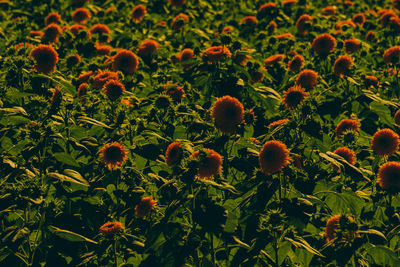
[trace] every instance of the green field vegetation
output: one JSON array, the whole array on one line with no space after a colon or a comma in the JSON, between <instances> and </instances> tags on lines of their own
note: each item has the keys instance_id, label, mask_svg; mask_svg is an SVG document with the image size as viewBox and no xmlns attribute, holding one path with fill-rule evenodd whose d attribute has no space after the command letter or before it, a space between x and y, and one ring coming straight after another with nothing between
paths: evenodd
<instances>
[{"instance_id":1,"label":"green field vegetation","mask_svg":"<svg viewBox=\"0 0 400 267\"><path fill-rule=\"evenodd\" d=\"M266 2L262 1L150 0L146 1L54 0L4 0L0 5L0 266L350 266L400 266L400 162L399 145L400 107L400 1L323 1L293 0Z\"/></svg>"}]
</instances>

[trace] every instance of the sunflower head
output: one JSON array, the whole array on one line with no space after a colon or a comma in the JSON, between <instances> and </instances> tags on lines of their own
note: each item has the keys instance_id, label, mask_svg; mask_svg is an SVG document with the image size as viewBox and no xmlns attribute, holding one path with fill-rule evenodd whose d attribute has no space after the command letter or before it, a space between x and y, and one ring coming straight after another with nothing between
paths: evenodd
<instances>
[{"instance_id":1,"label":"sunflower head","mask_svg":"<svg viewBox=\"0 0 400 267\"><path fill-rule=\"evenodd\" d=\"M154 206L156 205L157 201L152 198L152 196L148 196L150 197L143 197L140 202L140 203L135 206L135 210L137 217L142 218L149 214L152 209L153 211Z\"/></svg>"},{"instance_id":2,"label":"sunflower head","mask_svg":"<svg viewBox=\"0 0 400 267\"><path fill-rule=\"evenodd\" d=\"M128 151L126 147L122 144L117 142L112 142L114 143L104 145L99 151L99 161L106 165L108 169L113 170L111 169L116 169L125 163L128 158Z\"/></svg>"},{"instance_id":3,"label":"sunflower head","mask_svg":"<svg viewBox=\"0 0 400 267\"><path fill-rule=\"evenodd\" d=\"M132 52L128 50L124 49L120 49L117 54L113 57L112 68L115 71L120 70L130 74L134 73L138 69L139 61L137 55Z\"/></svg>"},{"instance_id":4,"label":"sunflower head","mask_svg":"<svg viewBox=\"0 0 400 267\"><path fill-rule=\"evenodd\" d=\"M301 86L303 88L307 89L311 89L316 85L317 81L318 73L314 71L309 69L306 69L300 72L296 81L296 84Z\"/></svg>"},{"instance_id":5,"label":"sunflower head","mask_svg":"<svg viewBox=\"0 0 400 267\"><path fill-rule=\"evenodd\" d=\"M333 152L336 154L340 156L346 160L349 164L354 165L356 162L356 157L355 153L351 149L344 147L339 147ZM340 172L340 169L337 167L339 166L334 165L333 167L334 171Z\"/></svg>"},{"instance_id":6,"label":"sunflower head","mask_svg":"<svg viewBox=\"0 0 400 267\"><path fill-rule=\"evenodd\" d=\"M178 163L182 158L183 154L183 150L180 143L178 142L174 142L170 144L167 149L165 155L166 162L168 166L171 166Z\"/></svg>"},{"instance_id":7,"label":"sunflower head","mask_svg":"<svg viewBox=\"0 0 400 267\"><path fill-rule=\"evenodd\" d=\"M238 125L243 122L244 112L244 108L240 101L233 97L227 96L218 99L214 105L212 109L212 117L214 118L215 124L217 128L224 132L231 133L235 132Z\"/></svg>"},{"instance_id":8,"label":"sunflower head","mask_svg":"<svg viewBox=\"0 0 400 267\"><path fill-rule=\"evenodd\" d=\"M200 150L193 153L190 157L190 158L195 159L199 161L199 166L197 176L200 178L208 179L212 179L213 177L221 172L223 159L221 155L215 151L214 150L205 148L205 149Z\"/></svg>"},{"instance_id":9,"label":"sunflower head","mask_svg":"<svg viewBox=\"0 0 400 267\"><path fill-rule=\"evenodd\" d=\"M326 33L320 35L316 37L315 38L312 43L312 48L316 54L320 55L321 56L325 56L331 53L335 50L336 44L336 39L331 35Z\"/></svg>"},{"instance_id":10,"label":"sunflower head","mask_svg":"<svg viewBox=\"0 0 400 267\"><path fill-rule=\"evenodd\" d=\"M282 170L289 162L291 159L289 155L289 151L284 143L275 140L273 141L269 141L265 143L259 154L259 163L261 168L266 175L271 175Z\"/></svg>"},{"instance_id":11,"label":"sunflower head","mask_svg":"<svg viewBox=\"0 0 400 267\"><path fill-rule=\"evenodd\" d=\"M146 8L145 6L140 4L140 5L135 6L132 10L131 14L132 20L136 22L140 22L144 17L146 13Z\"/></svg>"},{"instance_id":12,"label":"sunflower head","mask_svg":"<svg viewBox=\"0 0 400 267\"><path fill-rule=\"evenodd\" d=\"M377 181L382 189L393 192L397 192L400 191L400 162L397 162L391 161L384 164L379 168Z\"/></svg>"},{"instance_id":13,"label":"sunflower head","mask_svg":"<svg viewBox=\"0 0 400 267\"><path fill-rule=\"evenodd\" d=\"M371 143L371 147L374 152L378 155L383 156L389 156L393 154L398 150L399 146L399 136L393 130L389 129L383 129L378 131L373 135Z\"/></svg>"},{"instance_id":14,"label":"sunflower head","mask_svg":"<svg viewBox=\"0 0 400 267\"><path fill-rule=\"evenodd\" d=\"M31 50L30 55L35 61L36 62L35 69L37 72L47 74L54 72L56 68L56 65L58 61L58 54L52 46L46 45L40 45Z\"/></svg>"},{"instance_id":15,"label":"sunflower head","mask_svg":"<svg viewBox=\"0 0 400 267\"><path fill-rule=\"evenodd\" d=\"M106 236L111 236L119 232L124 231L125 228L124 227L121 222L107 222L100 227L99 230L100 233Z\"/></svg>"},{"instance_id":16,"label":"sunflower head","mask_svg":"<svg viewBox=\"0 0 400 267\"><path fill-rule=\"evenodd\" d=\"M334 240L334 244L341 242L349 242L353 241L357 237L360 235L357 233L358 227L353 218L349 216L339 215L335 215L330 218L327 222L325 230L325 236L328 243Z\"/></svg>"},{"instance_id":17,"label":"sunflower head","mask_svg":"<svg viewBox=\"0 0 400 267\"><path fill-rule=\"evenodd\" d=\"M303 101L303 100L307 98L308 94L305 90L306 89L299 87L301 86L294 86L285 91L284 92L282 102L283 105L288 109L294 109L298 107Z\"/></svg>"}]
</instances>

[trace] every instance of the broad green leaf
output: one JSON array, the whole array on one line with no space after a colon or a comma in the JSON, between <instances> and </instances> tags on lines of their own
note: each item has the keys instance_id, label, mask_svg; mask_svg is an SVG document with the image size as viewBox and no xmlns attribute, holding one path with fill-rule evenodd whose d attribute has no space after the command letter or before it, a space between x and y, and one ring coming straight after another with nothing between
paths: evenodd
<instances>
[{"instance_id":1,"label":"broad green leaf","mask_svg":"<svg viewBox=\"0 0 400 267\"><path fill-rule=\"evenodd\" d=\"M95 244L98 244L98 242L71 231L66 230L58 228L54 226L49 226L49 230L59 237L72 242L87 242Z\"/></svg>"}]
</instances>

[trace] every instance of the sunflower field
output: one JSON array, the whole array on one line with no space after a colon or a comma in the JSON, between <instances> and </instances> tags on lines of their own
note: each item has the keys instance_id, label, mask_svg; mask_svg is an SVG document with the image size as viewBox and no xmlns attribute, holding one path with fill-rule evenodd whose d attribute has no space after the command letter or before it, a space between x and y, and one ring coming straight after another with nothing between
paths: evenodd
<instances>
[{"instance_id":1,"label":"sunflower field","mask_svg":"<svg viewBox=\"0 0 400 267\"><path fill-rule=\"evenodd\" d=\"M400 0L365 1L255 0L0 0L0 266L136 266L147 267L170 266L400 266L400 34Z\"/></svg>"}]
</instances>

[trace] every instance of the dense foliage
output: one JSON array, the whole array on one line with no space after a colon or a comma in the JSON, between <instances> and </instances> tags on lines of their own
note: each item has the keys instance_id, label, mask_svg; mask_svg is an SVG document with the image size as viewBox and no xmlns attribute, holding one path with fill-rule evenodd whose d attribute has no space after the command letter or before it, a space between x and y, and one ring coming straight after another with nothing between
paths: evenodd
<instances>
[{"instance_id":1,"label":"dense foliage","mask_svg":"<svg viewBox=\"0 0 400 267\"><path fill-rule=\"evenodd\" d=\"M400 266L400 170L399 137L400 1L325 1L291 0L269 2L245 0L154 0L148 1L52 0L0 1L0 266Z\"/></svg>"}]
</instances>

